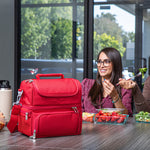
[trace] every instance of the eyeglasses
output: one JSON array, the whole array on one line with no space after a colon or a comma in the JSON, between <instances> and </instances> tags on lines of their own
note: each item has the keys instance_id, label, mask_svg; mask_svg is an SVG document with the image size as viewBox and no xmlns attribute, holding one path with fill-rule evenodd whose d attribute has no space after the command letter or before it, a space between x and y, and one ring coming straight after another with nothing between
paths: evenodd
<instances>
[{"instance_id":1,"label":"eyeglasses","mask_svg":"<svg viewBox=\"0 0 150 150\"><path fill-rule=\"evenodd\" d=\"M96 62L97 66L101 66L103 63L103 66L108 67L110 64L111 60L107 59L102 60L104 61L100 60L96 60Z\"/></svg>"}]
</instances>

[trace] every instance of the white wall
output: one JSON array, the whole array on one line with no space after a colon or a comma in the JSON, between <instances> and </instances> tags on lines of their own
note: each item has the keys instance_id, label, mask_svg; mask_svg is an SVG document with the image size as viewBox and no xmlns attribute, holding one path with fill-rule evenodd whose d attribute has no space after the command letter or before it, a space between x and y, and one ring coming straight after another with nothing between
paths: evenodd
<instances>
[{"instance_id":1,"label":"white wall","mask_svg":"<svg viewBox=\"0 0 150 150\"><path fill-rule=\"evenodd\" d=\"M14 88L14 0L0 0L0 80L9 80L11 86L13 90Z\"/></svg>"}]
</instances>

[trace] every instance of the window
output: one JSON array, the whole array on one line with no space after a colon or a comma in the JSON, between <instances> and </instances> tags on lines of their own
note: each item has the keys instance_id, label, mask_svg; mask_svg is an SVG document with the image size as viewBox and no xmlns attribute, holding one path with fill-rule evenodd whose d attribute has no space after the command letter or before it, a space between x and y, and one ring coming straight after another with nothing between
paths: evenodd
<instances>
[{"instance_id":1,"label":"window","mask_svg":"<svg viewBox=\"0 0 150 150\"><path fill-rule=\"evenodd\" d=\"M94 38L94 52L93 59L95 60L97 56L101 49L105 47L113 47L120 51L120 53L122 57L123 69L124 69L123 73L124 77L129 78L134 71L134 66L135 40L135 5L133 4L125 4L127 3L121 4L104 4L99 3L94 5L94 34L93 32ZM96 65L94 66L95 68L93 73L95 77L96 75Z\"/></svg>"},{"instance_id":2,"label":"window","mask_svg":"<svg viewBox=\"0 0 150 150\"><path fill-rule=\"evenodd\" d=\"M126 75L130 77L138 73L139 69L145 66L149 69L148 64L150 55L149 46L149 11L150 6L149 2L132 0L131 1L123 0L70 0L20 0L19 11L16 13L21 15L17 18L20 22L19 27L20 33L16 39L16 46L18 43L17 52L21 53L18 59L21 60L20 65L17 70L16 74L20 71L21 76L21 80L32 78L35 78L36 73L63 73L66 78L75 78L81 81L84 77L92 78L96 78L97 69L95 64L95 60L98 53L103 47L110 46L117 48L121 53L123 66ZM20 84L16 75L16 79L18 88ZM148 75L148 70L145 74Z\"/></svg>"},{"instance_id":3,"label":"window","mask_svg":"<svg viewBox=\"0 0 150 150\"><path fill-rule=\"evenodd\" d=\"M84 31L84 9L82 1L70 0L55 0L57 1L50 0L46 1L42 0L21 0L21 81L30 78L34 78L37 73L47 74L52 73L63 73L66 79L71 77L76 78L81 81L83 78L83 49L84 37L83 39Z\"/></svg>"}]
</instances>

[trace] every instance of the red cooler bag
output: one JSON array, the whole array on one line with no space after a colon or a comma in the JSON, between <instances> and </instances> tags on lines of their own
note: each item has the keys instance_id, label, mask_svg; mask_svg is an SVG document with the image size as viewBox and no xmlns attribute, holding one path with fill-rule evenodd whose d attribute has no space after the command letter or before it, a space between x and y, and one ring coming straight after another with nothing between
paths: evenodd
<instances>
[{"instance_id":1,"label":"red cooler bag","mask_svg":"<svg viewBox=\"0 0 150 150\"><path fill-rule=\"evenodd\" d=\"M81 96L81 85L79 81L75 79L71 78L64 78L64 74L37 74L35 79L31 79L22 81L20 87L18 91L18 99L12 108L11 117L7 125L8 128L11 133L17 131L18 131L28 136L35 138L59 136L77 135L81 134L82 124L82 119ZM48 77L61 77L59 78L50 78Z\"/></svg>"}]
</instances>

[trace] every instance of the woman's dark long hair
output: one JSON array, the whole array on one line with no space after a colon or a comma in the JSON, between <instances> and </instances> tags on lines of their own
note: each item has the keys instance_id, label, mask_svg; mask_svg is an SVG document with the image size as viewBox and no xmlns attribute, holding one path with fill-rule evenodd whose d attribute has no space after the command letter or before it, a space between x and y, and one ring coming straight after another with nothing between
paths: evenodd
<instances>
[{"instance_id":1,"label":"woman's dark long hair","mask_svg":"<svg viewBox=\"0 0 150 150\"><path fill-rule=\"evenodd\" d=\"M119 51L114 48L110 47L109 47L102 49L98 55L97 59L98 61L99 57L102 52L106 54L107 57L111 60L112 64L112 71L110 81L116 88L116 83L118 83L120 77L121 79L122 75L122 65L121 56L119 52ZM88 97L92 98L91 99L91 102L94 104L96 104L96 102L99 98L102 99L103 93L103 88L100 73L99 75L99 71L97 71L97 76L95 81L91 89L90 89ZM120 89L118 90L119 94L120 94Z\"/></svg>"}]
</instances>

